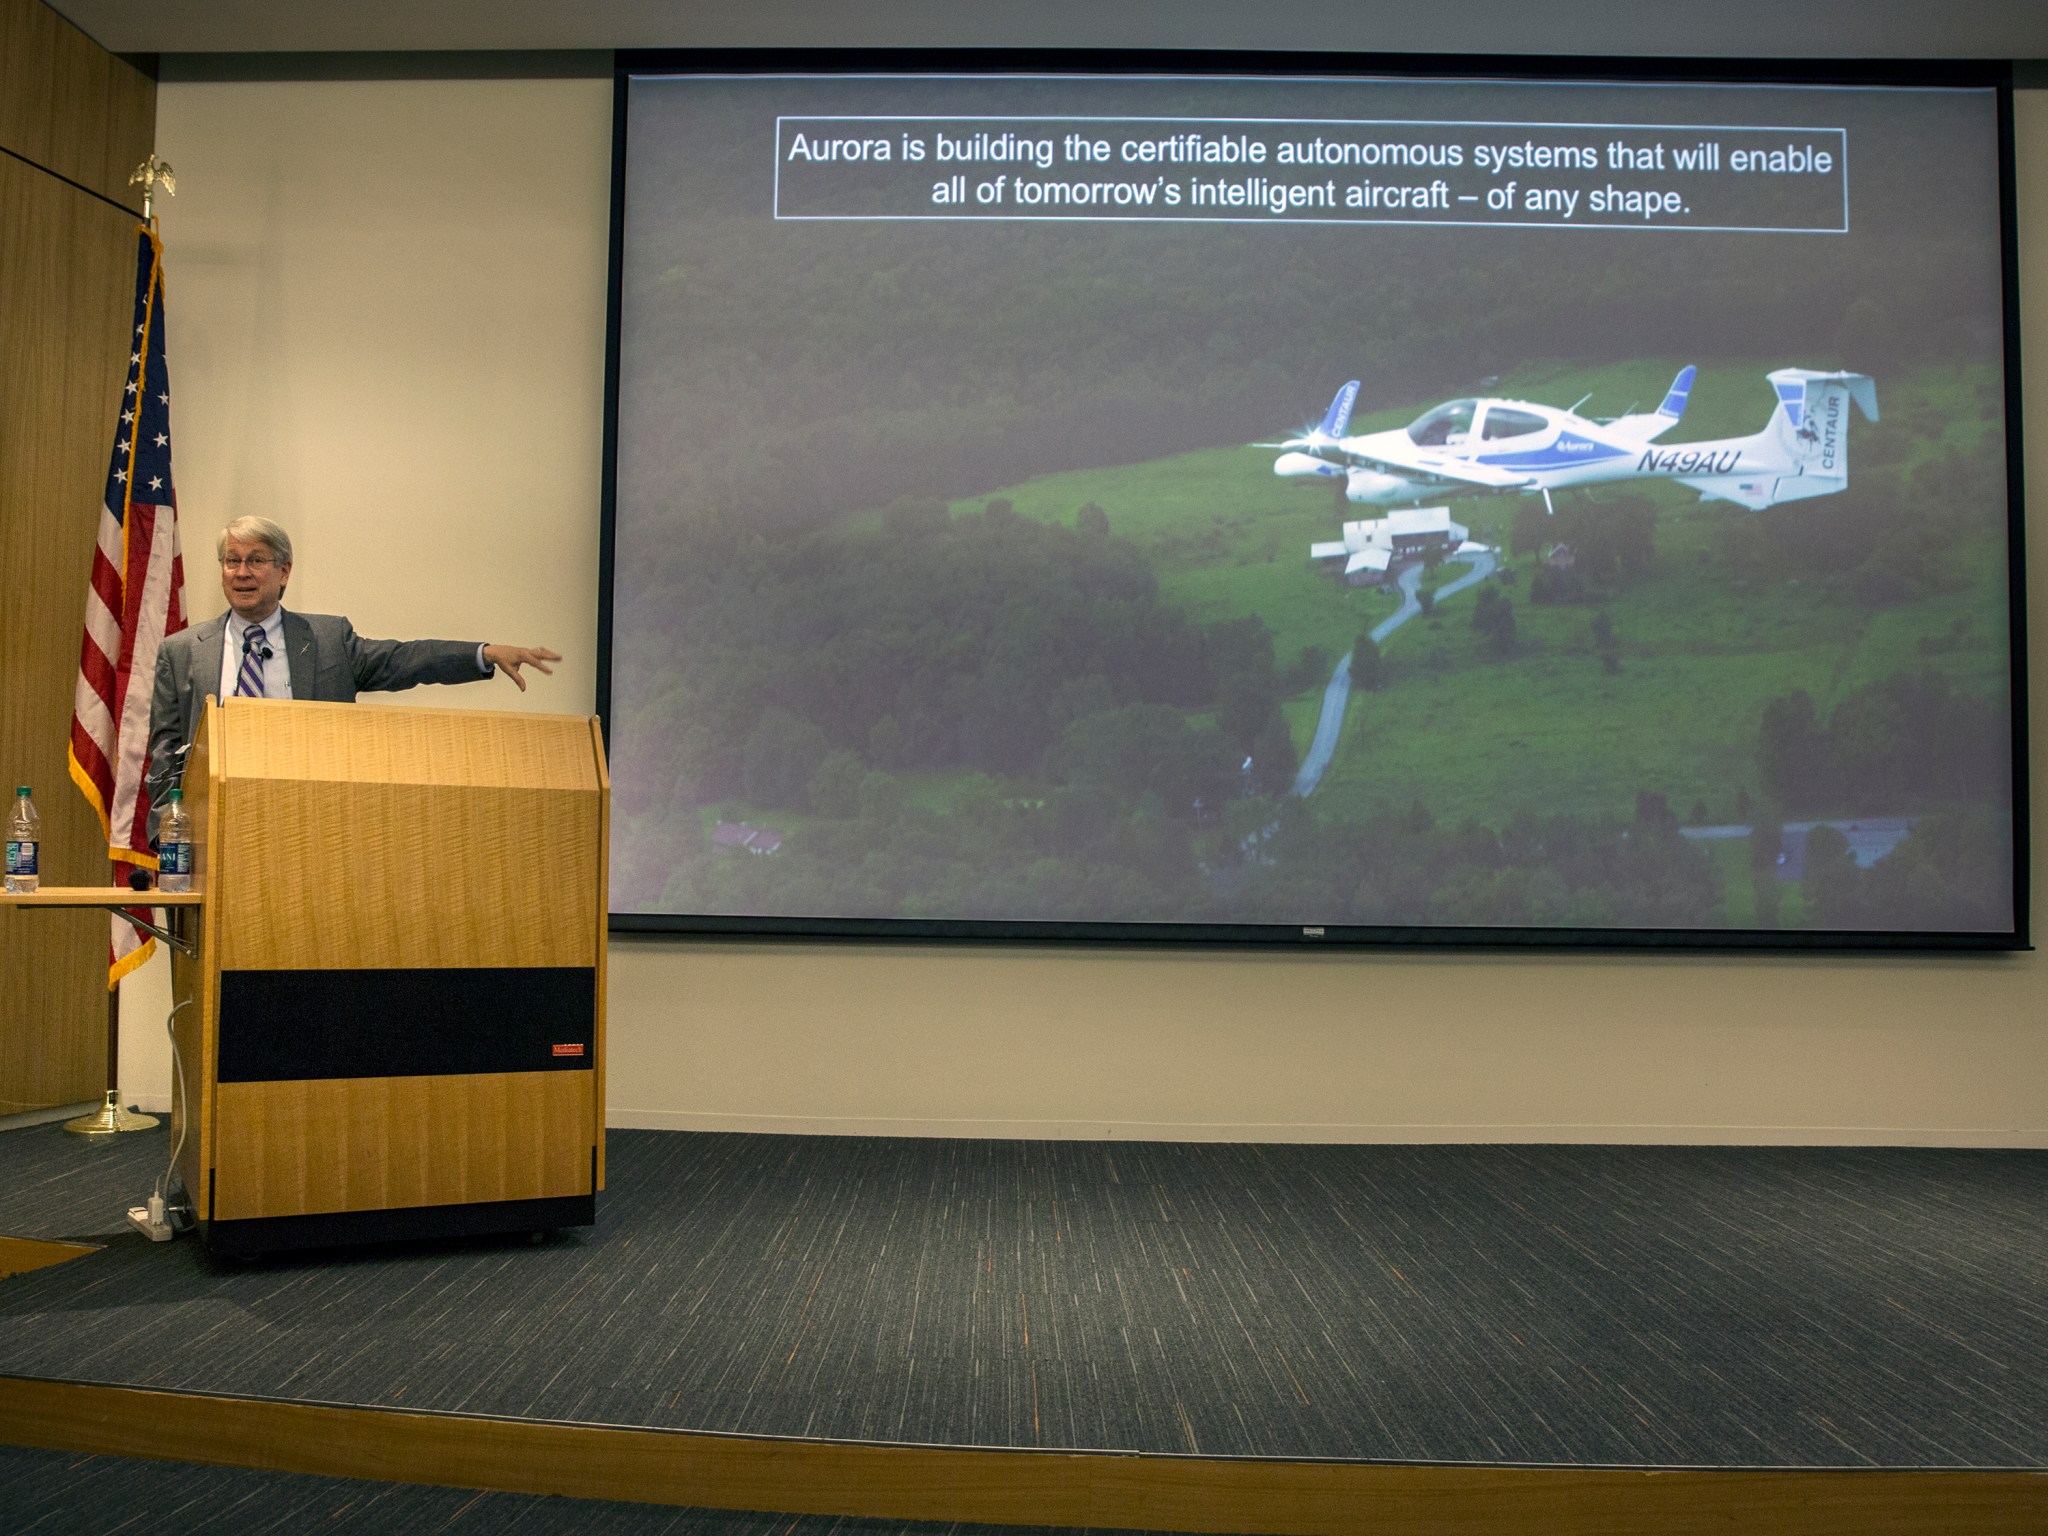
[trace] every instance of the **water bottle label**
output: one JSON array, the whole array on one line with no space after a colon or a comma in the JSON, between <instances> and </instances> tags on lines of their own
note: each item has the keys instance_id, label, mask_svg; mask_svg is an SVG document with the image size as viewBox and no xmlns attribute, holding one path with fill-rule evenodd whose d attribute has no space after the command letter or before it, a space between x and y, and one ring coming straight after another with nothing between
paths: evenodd
<instances>
[{"instance_id":1,"label":"water bottle label","mask_svg":"<svg viewBox=\"0 0 2048 1536\"><path fill-rule=\"evenodd\" d=\"M28 876L38 874L38 842L33 840L19 840L9 839L6 845L6 876Z\"/></svg>"},{"instance_id":2,"label":"water bottle label","mask_svg":"<svg viewBox=\"0 0 2048 1536\"><path fill-rule=\"evenodd\" d=\"M165 843L160 846L160 875L188 875L192 873L192 845L188 843Z\"/></svg>"}]
</instances>

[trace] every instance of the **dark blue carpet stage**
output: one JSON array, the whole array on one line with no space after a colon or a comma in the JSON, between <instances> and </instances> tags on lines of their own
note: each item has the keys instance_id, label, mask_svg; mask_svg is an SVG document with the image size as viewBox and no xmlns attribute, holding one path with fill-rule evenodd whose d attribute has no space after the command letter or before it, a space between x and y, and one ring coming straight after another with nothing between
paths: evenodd
<instances>
[{"instance_id":1,"label":"dark blue carpet stage","mask_svg":"<svg viewBox=\"0 0 2048 1536\"><path fill-rule=\"evenodd\" d=\"M1355 1146L956 1141L612 1131L598 1225L535 1245L493 1240L300 1254L252 1263L212 1260L192 1237L153 1246L125 1226L168 1151L162 1131L91 1145L52 1126L0 1134L0 1235L103 1244L89 1256L0 1280L0 1375L262 1400L804 1440L1482 1467L2042 1470L2048 1467L2048 1154L2026 1151L1505 1146Z\"/></svg>"}]
</instances>

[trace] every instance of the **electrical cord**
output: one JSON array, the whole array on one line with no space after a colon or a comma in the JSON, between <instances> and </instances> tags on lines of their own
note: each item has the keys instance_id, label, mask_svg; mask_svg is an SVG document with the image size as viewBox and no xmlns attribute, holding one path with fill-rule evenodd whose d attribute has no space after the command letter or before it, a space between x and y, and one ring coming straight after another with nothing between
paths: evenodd
<instances>
[{"instance_id":1,"label":"electrical cord","mask_svg":"<svg viewBox=\"0 0 2048 1536\"><path fill-rule=\"evenodd\" d=\"M167 1192L189 1128L189 1101L174 1023L179 1013L192 1004L192 999L188 998L175 1004L166 1017L166 1030L170 1040L174 1069L175 1094L173 1112L179 1127L166 1168L157 1180L145 1210L147 1219L136 1223L146 1231L154 1227L165 1227L162 1236L168 1236L172 1227L163 1226L168 1220ZM136 1220L136 1212L130 1211L131 1222Z\"/></svg>"}]
</instances>

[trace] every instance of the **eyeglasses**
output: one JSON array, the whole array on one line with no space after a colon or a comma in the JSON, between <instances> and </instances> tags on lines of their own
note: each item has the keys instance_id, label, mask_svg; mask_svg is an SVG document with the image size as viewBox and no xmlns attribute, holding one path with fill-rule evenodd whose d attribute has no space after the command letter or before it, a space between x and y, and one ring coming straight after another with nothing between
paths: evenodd
<instances>
[{"instance_id":1,"label":"eyeglasses","mask_svg":"<svg viewBox=\"0 0 2048 1536\"><path fill-rule=\"evenodd\" d=\"M219 563L224 570L245 569L252 572L260 572L278 563L272 556L265 554L258 554L244 557L221 557Z\"/></svg>"}]
</instances>

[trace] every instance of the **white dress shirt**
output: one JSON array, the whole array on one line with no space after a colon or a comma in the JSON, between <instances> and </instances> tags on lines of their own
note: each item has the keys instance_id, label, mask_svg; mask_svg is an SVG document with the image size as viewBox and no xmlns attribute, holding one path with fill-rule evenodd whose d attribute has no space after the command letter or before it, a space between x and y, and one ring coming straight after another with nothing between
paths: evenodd
<instances>
[{"instance_id":1,"label":"white dress shirt","mask_svg":"<svg viewBox=\"0 0 2048 1536\"><path fill-rule=\"evenodd\" d=\"M283 621L284 609L280 606L262 621L266 644L272 653L262 664L263 697L287 700L292 697L289 663L284 644ZM218 697L224 701L235 696L242 664L244 636L253 626L230 609L223 648L221 677Z\"/></svg>"}]
</instances>

